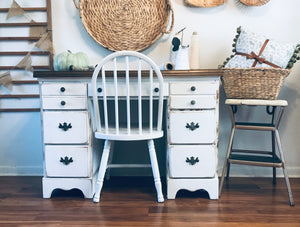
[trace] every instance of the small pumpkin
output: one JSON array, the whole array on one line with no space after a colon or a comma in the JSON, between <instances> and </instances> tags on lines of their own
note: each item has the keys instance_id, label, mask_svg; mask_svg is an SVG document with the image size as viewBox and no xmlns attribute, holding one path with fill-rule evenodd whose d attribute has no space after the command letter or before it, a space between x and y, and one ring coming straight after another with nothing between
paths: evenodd
<instances>
[{"instance_id":1,"label":"small pumpkin","mask_svg":"<svg viewBox=\"0 0 300 227\"><path fill-rule=\"evenodd\" d=\"M75 67L73 68L81 69L88 68L89 66L89 60L86 54L82 52L72 53L70 50L63 52L55 56L53 66L55 71L63 71L70 70L68 69Z\"/></svg>"}]
</instances>

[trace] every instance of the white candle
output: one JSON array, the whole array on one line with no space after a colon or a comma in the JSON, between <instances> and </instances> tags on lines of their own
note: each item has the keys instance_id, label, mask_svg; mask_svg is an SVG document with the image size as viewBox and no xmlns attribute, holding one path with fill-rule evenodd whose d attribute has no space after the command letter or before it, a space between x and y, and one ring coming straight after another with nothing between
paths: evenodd
<instances>
[{"instance_id":1,"label":"white candle","mask_svg":"<svg viewBox=\"0 0 300 227\"><path fill-rule=\"evenodd\" d=\"M200 36L196 33L198 32L193 32L192 36L191 37L190 48L190 52L189 63L190 69L200 69Z\"/></svg>"}]
</instances>

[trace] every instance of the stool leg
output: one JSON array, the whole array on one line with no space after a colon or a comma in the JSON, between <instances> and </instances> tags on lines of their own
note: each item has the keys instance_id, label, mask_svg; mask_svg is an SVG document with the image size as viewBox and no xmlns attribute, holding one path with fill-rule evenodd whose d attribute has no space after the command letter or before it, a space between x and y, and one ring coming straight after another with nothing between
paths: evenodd
<instances>
[{"instance_id":1,"label":"stool leg","mask_svg":"<svg viewBox=\"0 0 300 227\"><path fill-rule=\"evenodd\" d=\"M272 133L272 153L274 159L276 154L275 143L275 135L274 131L270 132ZM273 184L276 184L276 167L273 167Z\"/></svg>"},{"instance_id":2,"label":"stool leg","mask_svg":"<svg viewBox=\"0 0 300 227\"><path fill-rule=\"evenodd\" d=\"M221 196L221 194L223 186L225 175L227 167L228 166L229 166L228 160L231 152L233 140L235 129L235 127L232 127L230 137L228 146L227 150L227 154L225 159L223 168L221 180L219 188L219 196Z\"/></svg>"},{"instance_id":3,"label":"stool leg","mask_svg":"<svg viewBox=\"0 0 300 227\"><path fill-rule=\"evenodd\" d=\"M275 125L275 113L277 108L275 107L277 106L272 106L272 110L270 110L271 106L266 106L266 110L267 114L271 115L272 116L271 120L271 124L274 124ZM274 131L271 132L272 152L273 160L275 160L276 156L275 138L275 134ZM272 179L273 184L276 184L276 167L273 167L273 181ZM281 111L280 115L283 112ZM278 123L277 125L278 128ZM281 110L281 107L280 109ZM277 123L279 122L276 122Z\"/></svg>"},{"instance_id":4,"label":"stool leg","mask_svg":"<svg viewBox=\"0 0 300 227\"><path fill-rule=\"evenodd\" d=\"M291 189L289 180L285 164L284 156L283 153L280 139L279 134L277 129L275 129L275 132L277 144L280 154L282 162L283 173L285 178L286 183L289 196L290 204L292 206L294 206L294 203Z\"/></svg>"}]
</instances>

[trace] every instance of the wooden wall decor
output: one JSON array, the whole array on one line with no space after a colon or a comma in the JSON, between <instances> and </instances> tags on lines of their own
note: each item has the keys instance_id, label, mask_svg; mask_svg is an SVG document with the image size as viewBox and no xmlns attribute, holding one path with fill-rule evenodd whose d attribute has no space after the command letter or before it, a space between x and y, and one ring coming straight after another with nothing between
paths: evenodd
<instances>
[{"instance_id":1,"label":"wooden wall decor","mask_svg":"<svg viewBox=\"0 0 300 227\"><path fill-rule=\"evenodd\" d=\"M24 79L16 80L11 79L10 72L15 71L20 71L24 70L31 71L35 69L44 70L53 70L53 58L52 35L51 4L51 0L41 0L41 5L46 5L43 7L33 5L38 1L27 2L25 3L31 7L22 7L14 0L12 0L12 4L10 8L0 8L0 13L2 17L7 19L0 23L0 46L3 45L0 51L0 77L4 80L9 81L10 84L2 85L8 88L38 84L37 80L22 80ZM39 98L39 94L15 94L0 94L0 100L6 100L8 99L13 101L23 99L35 99ZM36 112L41 110L38 108L5 108L0 108L0 112ZM42 65L31 65L32 61L31 57L40 57L49 59L43 61L47 62ZM47 20L41 22L32 20L29 14L33 14L36 13L42 14ZM36 44L42 39L42 33L47 36L47 41L50 45L38 47ZM23 59L17 64L12 63L3 65L6 60L13 58L18 58L23 56ZM21 31L29 29L29 35L20 36L17 31ZM35 46L30 50L26 50L31 43L35 43ZM7 33L4 31L8 29L14 29L13 32ZM12 50L10 50L5 48L3 47L10 46ZM5 34L14 34L13 36ZM24 17L21 20L20 17Z\"/></svg>"},{"instance_id":2,"label":"wooden wall decor","mask_svg":"<svg viewBox=\"0 0 300 227\"><path fill-rule=\"evenodd\" d=\"M189 5L187 6L203 7L215 7L223 4L227 1L225 0L185 0L185 4Z\"/></svg>"},{"instance_id":3,"label":"wooden wall decor","mask_svg":"<svg viewBox=\"0 0 300 227\"><path fill-rule=\"evenodd\" d=\"M270 1L271 0L240 0L240 2L246 5L251 6L260 6L264 5Z\"/></svg>"}]
</instances>

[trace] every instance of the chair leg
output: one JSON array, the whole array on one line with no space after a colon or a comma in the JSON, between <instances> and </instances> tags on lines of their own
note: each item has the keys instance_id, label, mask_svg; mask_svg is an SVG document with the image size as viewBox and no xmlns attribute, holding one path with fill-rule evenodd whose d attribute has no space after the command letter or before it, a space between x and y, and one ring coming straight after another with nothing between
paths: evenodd
<instances>
[{"instance_id":1,"label":"chair leg","mask_svg":"<svg viewBox=\"0 0 300 227\"><path fill-rule=\"evenodd\" d=\"M109 155L108 160L107 167L105 175L105 180L109 180L110 178L111 167L110 169L109 166L109 165L113 163L112 162L114 151L114 144L115 144L112 140L111 143Z\"/></svg>"},{"instance_id":2,"label":"chair leg","mask_svg":"<svg viewBox=\"0 0 300 227\"><path fill-rule=\"evenodd\" d=\"M230 168L230 163L228 161L227 169L226 180L230 179L229 178Z\"/></svg>"},{"instance_id":3,"label":"chair leg","mask_svg":"<svg viewBox=\"0 0 300 227\"><path fill-rule=\"evenodd\" d=\"M221 194L223 186L225 175L227 169L228 163L229 165L228 161L232 148L233 140L235 129L235 127L232 127L230 137L228 146L227 150L227 154L224 162L224 166L223 168L221 180L219 188L219 196L221 196Z\"/></svg>"},{"instance_id":4,"label":"chair leg","mask_svg":"<svg viewBox=\"0 0 300 227\"><path fill-rule=\"evenodd\" d=\"M98 175L96 183L96 187L95 192L93 199L93 202L97 203L100 199L100 194L102 189L103 183L104 178L107 166L108 159L111 145L111 141L109 140L105 140L102 156L99 167Z\"/></svg>"},{"instance_id":5,"label":"chair leg","mask_svg":"<svg viewBox=\"0 0 300 227\"><path fill-rule=\"evenodd\" d=\"M148 140L148 144L149 152L151 163L154 180L155 185L157 193L157 196L158 202L164 202L164 199L162 191L162 187L159 170L158 165L155 148L153 140Z\"/></svg>"},{"instance_id":6,"label":"chair leg","mask_svg":"<svg viewBox=\"0 0 300 227\"><path fill-rule=\"evenodd\" d=\"M279 134L277 129L275 129L275 132L277 144L280 155L281 156L282 164L283 173L285 178L286 183L289 196L290 204L290 206L294 206L294 203L291 189L289 180L287 172L285 165L285 162L283 153L280 139Z\"/></svg>"}]
</instances>

